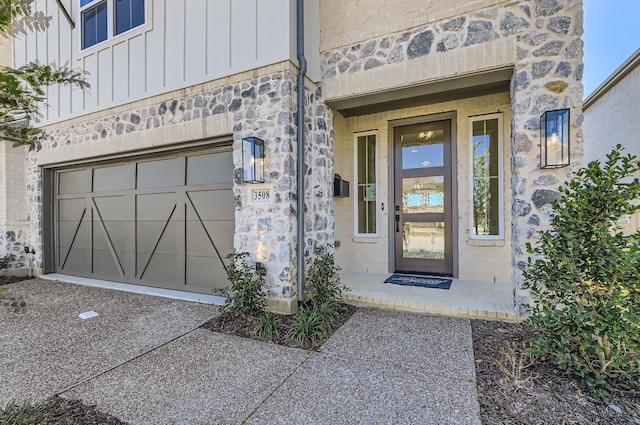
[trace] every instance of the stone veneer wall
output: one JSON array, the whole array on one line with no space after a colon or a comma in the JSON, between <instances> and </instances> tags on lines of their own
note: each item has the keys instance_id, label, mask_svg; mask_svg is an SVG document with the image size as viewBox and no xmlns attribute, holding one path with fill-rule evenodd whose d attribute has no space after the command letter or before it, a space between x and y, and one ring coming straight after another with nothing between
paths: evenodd
<instances>
[{"instance_id":1,"label":"stone veneer wall","mask_svg":"<svg viewBox=\"0 0 640 425\"><path fill-rule=\"evenodd\" d=\"M25 252L25 247L33 248L34 244L32 243L26 225L13 225L15 226L0 225L0 258L9 257L9 267L4 270L0 270L0 274L16 276L26 276L29 272L29 257L32 255ZM33 261L32 267L36 268L36 263Z\"/></svg>"},{"instance_id":2,"label":"stone veneer wall","mask_svg":"<svg viewBox=\"0 0 640 425\"><path fill-rule=\"evenodd\" d=\"M202 91L193 90L193 94L170 98L144 106L66 126L59 126L50 130L42 149L49 149L91 141L110 140L124 134L147 131L151 129L205 119L216 114L230 114L233 125L228 132L233 134L234 184L233 192L236 211L236 230L233 244L237 251L251 252L254 260L264 262L267 269L267 290L275 311L290 312L295 310L296 282L296 160L296 76L294 67L286 65L285 70ZM306 91L307 174L307 209L305 217L308 238L306 251L315 244L315 240L333 241L333 218L332 187L333 177L331 115L321 103L321 88L310 84ZM251 204L250 197L251 185L242 183L241 154L241 139L248 136L261 137L265 142L265 185L272 190L273 198L271 203ZM40 197L41 172L37 164L36 155L31 153L27 158L30 220L29 225L31 234L41 248L42 207ZM36 259L38 267L43 267L39 253ZM222 134L211 134L211 138Z\"/></svg>"},{"instance_id":3,"label":"stone veneer wall","mask_svg":"<svg viewBox=\"0 0 640 425\"><path fill-rule=\"evenodd\" d=\"M332 111L322 103L322 87L317 85L305 88L305 125L305 164L307 164L307 173L305 177L306 201L307 212L305 216L305 256L312 256L314 248L320 245L333 247L335 234L333 187L334 173L334 140L333 117Z\"/></svg>"},{"instance_id":4,"label":"stone veneer wall","mask_svg":"<svg viewBox=\"0 0 640 425\"><path fill-rule=\"evenodd\" d=\"M236 208L236 227L234 243L236 250L254 253L255 259L264 263L267 269L266 283L269 297L291 298L295 294L292 270L295 254L293 239L295 235L296 218L295 201L296 197L295 138L296 130L293 122L295 107L295 74L289 70L281 74L261 77L258 81L241 83L240 95L244 94L244 100L237 102L239 106L233 113L234 163L234 200ZM265 140L265 183L272 191L275 200L269 204L251 204L250 199L252 185L242 183L242 159L241 145L242 137L255 136ZM269 93L274 87L279 94L279 100L275 102L270 101Z\"/></svg>"},{"instance_id":5,"label":"stone veneer wall","mask_svg":"<svg viewBox=\"0 0 640 425\"><path fill-rule=\"evenodd\" d=\"M512 92L512 152L513 158L511 183L514 196L512 215L513 279L516 289L516 306L520 314L526 314L522 306L529 301L529 295L522 287L524 280L521 272L527 267L529 255L526 251L526 243L536 243L538 230L547 227L551 202L559 197L557 187L570 178L572 172L583 165L582 102L584 88L581 81L583 70L583 14L582 1L537 0L532 2L532 21L526 35L520 38L517 48L517 62L511 84ZM543 111L570 107L571 167L553 170L539 170L539 149L540 117Z\"/></svg>"},{"instance_id":6,"label":"stone veneer wall","mask_svg":"<svg viewBox=\"0 0 640 425\"><path fill-rule=\"evenodd\" d=\"M27 225L27 201L25 193L25 147L14 148L11 141L0 140L0 259L9 256L10 261L8 269L0 271L0 273L15 275L27 275L29 265L29 254L25 254L24 247L32 245L28 236Z\"/></svg>"},{"instance_id":7,"label":"stone veneer wall","mask_svg":"<svg viewBox=\"0 0 640 425\"><path fill-rule=\"evenodd\" d=\"M5 256L9 256L9 265L8 269L0 271L0 274L15 275L23 276L28 274L29 260L29 254L25 254L25 246L31 246L26 229L20 229L10 226L0 226L0 258L4 258Z\"/></svg>"},{"instance_id":8,"label":"stone veneer wall","mask_svg":"<svg viewBox=\"0 0 640 425\"><path fill-rule=\"evenodd\" d=\"M268 93L258 87L258 96L251 96L234 115L234 145L236 221L235 249L255 253L257 260L264 261L268 272L267 279L268 296L272 299L272 308L279 311L292 311L296 308L289 307L297 293L297 218L297 84L295 72L287 71L282 78L281 87L282 101L277 104L268 105ZM331 115L321 102L322 90L318 85L305 86L305 162L307 171L305 177L305 256L310 256L317 242L333 243L333 139L331 127ZM273 189L275 204L250 204L251 185L241 185L241 139L252 135L265 139L265 183ZM259 84L268 84L268 77L263 77ZM278 305L278 299L282 300L287 306Z\"/></svg>"},{"instance_id":9,"label":"stone veneer wall","mask_svg":"<svg viewBox=\"0 0 640 425\"><path fill-rule=\"evenodd\" d=\"M322 75L325 80L356 73L367 79L367 71L386 66L415 65L422 62L444 60L440 55L451 50L490 43L500 38L513 37L517 51L511 87L511 150L513 161L511 167L511 187L513 198L511 222L512 228L512 260L514 292L514 306L523 314L522 306L529 298L523 287L522 270L526 267L528 256L525 247L527 242L535 243L537 230L547 225L550 202L558 197L557 186L571 177L571 171L582 165L582 100L583 44L581 37L583 30L583 9L581 0L515 0L478 10L453 18L430 23L324 52L321 56ZM560 108L571 108L571 169L539 170L539 116L545 111ZM433 79L444 78L452 75L432 75Z\"/></svg>"}]
</instances>

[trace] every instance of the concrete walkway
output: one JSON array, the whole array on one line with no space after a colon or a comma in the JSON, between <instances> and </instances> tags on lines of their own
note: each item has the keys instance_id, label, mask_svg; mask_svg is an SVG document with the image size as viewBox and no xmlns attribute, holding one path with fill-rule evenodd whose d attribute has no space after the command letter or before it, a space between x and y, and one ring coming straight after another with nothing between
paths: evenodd
<instances>
[{"instance_id":1,"label":"concrete walkway","mask_svg":"<svg viewBox=\"0 0 640 425\"><path fill-rule=\"evenodd\" d=\"M198 326L216 314L216 307L182 301L56 282L33 280L11 285L9 295L23 295L27 303L27 312L18 314L0 307L0 357L3 363L0 375L0 407L12 399L39 401L59 392L62 397L81 399L132 424L305 424L480 424L469 320L362 308L315 353L202 330ZM100 315L83 321L77 315L90 309Z\"/></svg>"}]
</instances>

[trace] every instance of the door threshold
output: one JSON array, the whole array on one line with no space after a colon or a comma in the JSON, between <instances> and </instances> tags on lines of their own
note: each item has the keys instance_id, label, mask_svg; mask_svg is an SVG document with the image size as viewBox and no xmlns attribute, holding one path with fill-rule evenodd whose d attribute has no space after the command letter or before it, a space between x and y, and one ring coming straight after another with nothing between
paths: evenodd
<instances>
[{"instance_id":1,"label":"door threshold","mask_svg":"<svg viewBox=\"0 0 640 425\"><path fill-rule=\"evenodd\" d=\"M444 278L454 279L454 276L451 274L442 273L424 272L401 271L396 271L391 273L394 273L392 274L407 275L411 275L427 277Z\"/></svg>"},{"instance_id":2,"label":"door threshold","mask_svg":"<svg viewBox=\"0 0 640 425\"><path fill-rule=\"evenodd\" d=\"M67 275L54 273L40 275L39 278L46 280L53 280L82 285L116 290L135 293L162 297L181 300L207 304L221 305L225 303L225 297L175 290L138 285L81 277Z\"/></svg>"}]
</instances>

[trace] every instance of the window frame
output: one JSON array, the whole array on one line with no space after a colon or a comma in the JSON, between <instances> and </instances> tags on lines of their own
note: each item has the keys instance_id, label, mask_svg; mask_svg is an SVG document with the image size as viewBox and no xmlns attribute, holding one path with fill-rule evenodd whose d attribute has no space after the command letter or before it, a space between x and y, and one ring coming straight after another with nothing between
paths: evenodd
<instances>
[{"instance_id":1,"label":"window frame","mask_svg":"<svg viewBox=\"0 0 640 425\"><path fill-rule=\"evenodd\" d=\"M354 207L353 211L354 217L354 237L361 238L375 238L379 237L379 216L378 212L379 186L379 169L378 134L377 130L373 130L354 133L354 164L353 168L354 194ZM376 220L374 233L359 233L358 198L359 189L358 184L358 174L359 170L358 165L358 137L374 136L376 145L374 159L376 185L375 196L375 214Z\"/></svg>"},{"instance_id":2,"label":"window frame","mask_svg":"<svg viewBox=\"0 0 640 425\"><path fill-rule=\"evenodd\" d=\"M82 0L78 0L76 4L80 7L78 9L77 19L79 31L78 32L78 49L81 54L93 53L93 51L118 42L124 39L137 35L150 29L151 25L150 18L151 17L150 6L151 0L144 0L144 23L134 27L115 35L115 0L90 0L85 6L80 6ZM97 6L104 2L107 6L107 39L87 47L83 47L83 38L84 28L83 13L87 10Z\"/></svg>"},{"instance_id":3,"label":"window frame","mask_svg":"<svg viewBox=\"0 0 640 425\"><path fill-rule=\"evenodd\" d=\"M470 116L468 121L469 127L469 163L468 161L469 169L469 238L473 240L493 240L504 241L505 237L504 186L504 140L503 135L504 131L503 124L503 113L499 112L497 113L485 114ZM498 123L498 134L497 138L498 146L498 213L499 227L497 235L478 235L474 234L473 206L474 202L473 194L474 184L473 162L474 160L473 137L473 122L486 121L493 119L497 119Z\"/></svg>"}]
</instances>

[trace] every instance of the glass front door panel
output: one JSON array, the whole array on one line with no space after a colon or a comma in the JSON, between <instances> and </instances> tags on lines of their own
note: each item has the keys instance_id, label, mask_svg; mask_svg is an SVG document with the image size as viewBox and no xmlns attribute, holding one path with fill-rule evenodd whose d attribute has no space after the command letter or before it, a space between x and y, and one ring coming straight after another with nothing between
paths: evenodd
<instances>
[{"instance_id":1,"label":"glass front door panel","mask_svg":"<svg viewBox=\"0 0 640 425\"><path fill-rule=\"evenodd\" d=\"M403 225L403 258L410 258L440 260L444 260L445 256L445 226L444 222L405 222Z\"/></svg>"},{"instance_id":2,"label":"glass front door panel","mask_svg":"<svg viewBox=\"0 0 640 425\"><path fill-rule=\"evenodd\" d=\"M452 162L451 120L444 120L398 127L394 128L394 207L393 224L394 234L394 267L396 272L453 275L452 194L452 180L451 176Z\"/></svg>"},{"instance_id":3,"label":"glass front door panel","mask_svg":"<svg viewBox=\"0 0 640 425\"><path fill-rule=\"evenodd\" d=\"M402 183L402 208L404 214L413 213L444 213L445 194L444 185L444 176L426 176L424 177L419 177L403 178Z\"/></svg>"},{"instance_id":4,"label":"glass front door panel","mask_svg":"<svg viewBox=\"0 0 640 425\"><path fill-rule=\"evenodd\" d=\"M411 169L417 169L443 166L444 162L444 134L443 130L431 130L405 134L402 135L402 168L406 170Z\"/></svg>"}]
</instances>

